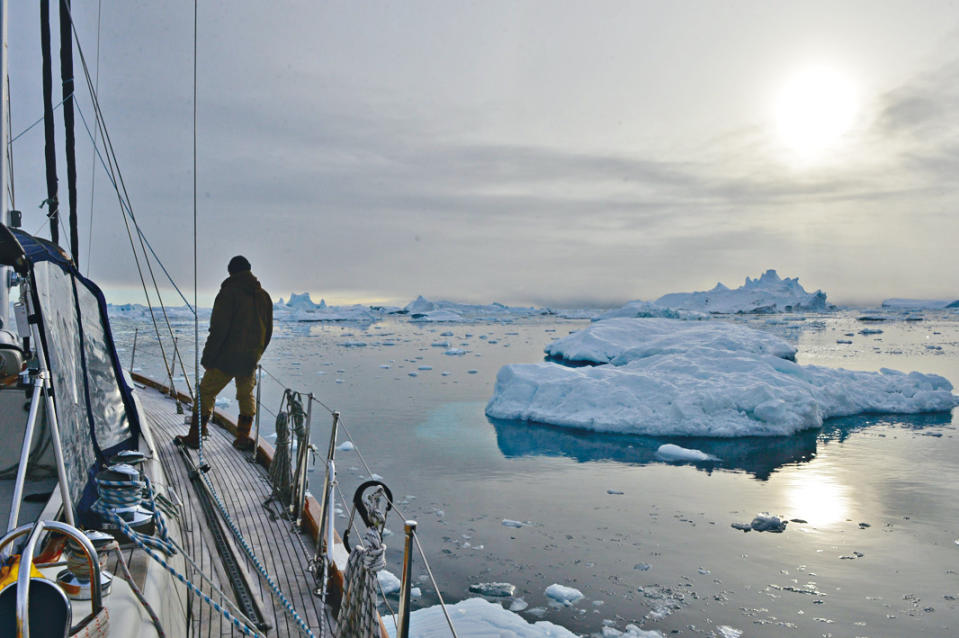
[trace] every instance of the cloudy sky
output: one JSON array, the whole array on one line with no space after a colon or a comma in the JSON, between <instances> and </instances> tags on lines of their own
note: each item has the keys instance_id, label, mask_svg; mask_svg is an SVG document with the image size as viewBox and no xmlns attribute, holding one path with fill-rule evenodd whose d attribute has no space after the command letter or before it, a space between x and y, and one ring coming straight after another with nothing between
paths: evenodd
<instances>
[{"instance_id":1,"label":"cloudy sky","mask_svg":"<svg viewBox=\"0 0 959 638\"><path fill-rule=\"evenodd\" d=\"M719 280L733 287L771 267L840 303L864 303L894 296L957 298L959 292L954 246L959 234L959 5L954 1L497 2L235 2L199 3L198 186L201 304L210 302L231 255L243 253L274 298L301 290L334 302L407 302L417 294L460 301L569 305L613 303L711 287ZM192 292L192 125L193 3L103 0L99 24L99 96L139 223L179 284ZM103 169L95 171L91 141L79 125L81 268L100 282L113 302L143 300L117 202ZM12 2L9 19L13 135L17 135L42 115L38 9L34 3ZM13 143L16 203L30 232L43 227L42 126L36 126ZM91 73L97 73L97 2L75 2L74 17ZM84 82L79 83L79 109L92 125L93 112ZM62 139L58 146L62 201L66 200Z\"/></svg>"}]
</instances>

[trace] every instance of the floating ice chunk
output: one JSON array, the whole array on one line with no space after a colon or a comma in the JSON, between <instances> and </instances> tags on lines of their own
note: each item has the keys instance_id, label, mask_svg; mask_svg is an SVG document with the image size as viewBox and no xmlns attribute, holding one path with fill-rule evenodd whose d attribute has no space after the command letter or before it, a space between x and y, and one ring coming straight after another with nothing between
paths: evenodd
<instances>
[{"instance_id":1,"label":"floating ice chunk","mask_svg":"<svg viewBox=\"0 0 959 638\"><path fill-rule=\"evenodd\" d=\"M340 345L344 347L350 348L357 347L366 347L367 343L363 341L343 341Z\"/></svg>"},{"instance_id":2,"label":"floating ice chunk","mask_svg":"<svg viewBox=\"0 0 959 638\"><path fill-rule=\"evenodd\" d=\"M524 523L515 520L507 519L503 519L502 524L504 526L516 528L520 528L524 526Z\"/></svg>"},{"instance_id":3,"label":"floating ice chunk","mask_svg":"<svg viewBox=\"0 0 959 638\"><path fill-rule=\"evenodd\" d=\"M467 350L462 349L454 347L451 347L444 352L445 355L452 356L461 356L467 354Z\"/></svg>"},{"instance_id":4,"label":"floating ice chunk","mask_svg":"<svg viewBox=\"0 0 959 638\"><path fill-rule=\"evenodd\" d=\"M448 341L439 341L438 342L434 342L430 345L433 347L444 348L449 348L450 346L450 342Z\"/></svg>"},{"instance_id":5,"label":"floating ice chunk","mask_svg":"<svg viewBox=\"0 0 959 638\"><path fill-rule=\"evenodd\" d=\"M700 320L709 319L709 315L703 312L690 311L665 307L653 302L638 300L628 303L620 308L609 311L600 315L598 320L623 317L630 318L666 318L684 320Z\"/></svg>"},{"instance_id":6,"label":"floating ice chunk","mask_svg":"<svg viewBox=\"0 0 959 638\"><path fill-rule=\"evenodd\" d=\"M385 568L377 573L377 579L380 587L385 595L391 595L399 592L401 588L401 580Z\"/></svg>"},{"instance_id":7,"label":"floating ice chunk","mask_svg":"<svg viewBox=\"0 0 959 638\"><path fill-rule=\"evenodd\" d=\"M508 583L490 582L492 583L478 583L469 586L469 591L475 593L491 597L512 597L515 593L516 589L515 585Z\"/></svg>"},{"instance_id":8,"label":"floating ice chunk","mask_svg":"<svg viewBox=\"0 0 959 638\"><path fill-rule=\"evenodd\" d=\"M663 638L664 634L657 630L644 630L633 624L627 624L624 631L620 631L612 627L608 626L603 627L602 632L603 638Z\"/></svg>"},{"instance_id":9,"label":"floating ice chunk","mask_svg":"<svg viewBox=\"0 0 959 638\"><path fill-rule=\"evenodd\" d=\"M522 598L515 598L510 605L509 610L515 612L523 611L528 608L528 603Z\"/></svg>"},{"instance_id":10,"label":"floating ice chunk","mask_svg":"<svg viewBox=\"0 0 959 638\"><path fill-rule=\"evenodd\" d=\"M905 310L910 310L927 309L931 310L944 309L955 303L957 300L913 299L893 298L882 301L882 307L887 308Z\"/></svg>"},{"instance_id":11,"label":"floating ice chunk","mask_svg":"<svg viewBox=\"0 0 959 638\"><path fill-rule=\"evenodd\" d=\"M381 364L379 367L382 369L389 369L392 367L388 364Z\"/></svg>"},{"instance_id":12,"label":"floating ice chunk","mask_svg":"<svg viewBox=\"0 0 959 638\"><path fill-rule=\"evenodd\" d=\"M582 592L577 589L557 584L553 584L545 589L545 595L551 599L566 606L570 606L577 601L584 597Z\"/></svg>"},{"instance_id":13,"label":"floating ice chunk","mask_svg":"<svg viewBox=\"0 0 959 638\"><path fill-rule=\"evenodd\" d=\"M661 458L668 461L681 461L696 462L719 461L719 458L696 449L689 449L673 444L663 444L657 450L657 455Z\"/></svg>"},{"instance_id":14,"label":"floating ice chunk","mask_svg":"<svg viewBox=\"0 0 959 638\"><path fill-rule=\"evenodd\" d=\"M352 451L356 448L352 441L345 441L335 448L335 449L339 451Z\"/></svg>"},{"instance_id":15,"label":"floating ice chunk","mask_svg":"<svg viewBox=\"0 0 959 638\"><path fill-rule=\"evenodd\" d=\"M413 377L417 377L418 375L418 373L416 372L412 372L412 371L408 373L408 376Z\"/></svg>"},{"instance_id":16,"label":"floating ice chunk","mask_svg":"<svg viewBox=\"0 0 959 638\"><path fill-rule=\"evenodd\" d=\"M477 374L478 372L479 371L475 369L471 369L467 371L469 375L470 374Z\"/></svg>"},{"instance_id":17,"label":"floating ice chunk","mask_svg":"<svg viewBox=\"0 0 959 638\"><path fill-rule=\"evenodd\" d=\"M744 632L740 630L727 625L721 625L716 627L716 631L718 635L718 638L741 638Z\"/></svg>"},{"instance_id":18,"label":"floating ice chunk","mask_svg":"<svg viewBox=\"0 0 959 638\"><path fill-rule=\"evenodd\" d=\"M215 401L215 406L221 408L226 408L230 406L233 401L227 397L218 397Z\"/></svg>"},{"instance_id":19,"label":"floating ice chunk","mask_svg":"<svg viewBox=\"0 0 959 638\"><path fill-rule=\"evenodd\" d=\"M608 489L606 494L615 495L623 495L624 493L623 491L615 489Z\"/></svg>"},{"instance_id":20,"label":"floating ice chunk","mask_svg":"<svg viewBox=\"0 0 959 638\"><path fill-rule=\"evenodd\" d=\"M859 334L864 335L869 335L882 334L884 330L880 329L866 328L859 331Z\"/></svg>"},{"instance_id":21,"label":"floating ice chunk","mask_svg":"<svg viewBox=\"0 0 959 638\"><path fill-rule=\"evenodd\" d=\"M478 597L465 599L454 605L448 605L447 610L460 637L467 638L497 637L506 636L512 638L577 638L576 634L560 626L547 621L528 622L518 614L505 609L496 603ZM449 626L442 608L439 605L413 611L410 618L410 635L419 638L448 638L450 634ZM396 619L388 616L383 619L388 634L391 638L395 637L396 627ZM547 610L541 609L542 614L534 614L532 609L527 612L533 615L543 615Z\"/></svg>"},{"instance_id":22,"label":"floating ice chunk","mask_svg":"<svg viewBox=\"0 0 959 638\"><path fill-rule=\"evenodd\" d=\"M784 531L789 521L782 520L778 517L770 515L767 513L761 513L754 518L750 524L751 529L761 532L766 531L776 533L780 533Z\"/></svg>"},{"instance_id":23,"label":"floating ice chunk","mask_svg":"<svg viewBox=\"0 0 959 638\"><path fill-rule=\"evenodd\" d=\"M440 332L440 336L446 337L450 337L454 336L454 333L451 331L445 331L441 333Z\"/></svg>"}]
</instances>

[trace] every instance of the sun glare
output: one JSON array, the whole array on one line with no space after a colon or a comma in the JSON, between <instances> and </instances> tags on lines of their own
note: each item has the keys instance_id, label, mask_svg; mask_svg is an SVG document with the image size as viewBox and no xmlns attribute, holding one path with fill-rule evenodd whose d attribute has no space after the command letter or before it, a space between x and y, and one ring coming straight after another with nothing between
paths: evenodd
<instances>
[{"instance_id":1,"label":"sun glare","mask_svg":"<svg viewBox=\"0 0 959 638\"><path fill-rule=\"evenodd\" d=\"M816 67L803 70L790 78L781 91L776 107L776 125L779 136L784 145L803 161L817 160L825 156L828 151L836 148L853 125L857 114L857 100L852 83L840 73L828 67Z\"/></svg>"}]
</instances>

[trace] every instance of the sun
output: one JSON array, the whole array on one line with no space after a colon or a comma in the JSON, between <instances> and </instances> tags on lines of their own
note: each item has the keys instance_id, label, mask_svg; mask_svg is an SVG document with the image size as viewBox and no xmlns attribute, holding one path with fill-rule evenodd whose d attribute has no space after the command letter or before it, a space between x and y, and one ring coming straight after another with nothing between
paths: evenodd
<instances>
[{"instance_id":1,"label":"sun","mask_svg":"<svg viewBox=\"0 0 959 638\"><path fill-rule=\"evenodd\" d=\"M855 123L858 112L857 98L853 83L845 76L834 68L820 66L807 68L790 77L780 92L775 111L776 126L780 141L802 161L818 160L840 145Z\"/></svg>"}]
</instances>

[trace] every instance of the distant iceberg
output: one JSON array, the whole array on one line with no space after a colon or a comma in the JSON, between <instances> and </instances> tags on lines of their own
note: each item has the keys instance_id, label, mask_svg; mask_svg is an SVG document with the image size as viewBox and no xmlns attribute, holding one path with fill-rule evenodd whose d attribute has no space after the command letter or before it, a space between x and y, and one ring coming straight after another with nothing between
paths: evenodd
<instances>
[{"instance_id":1,"label":"distant iceberg","mask_svg":"<svg viewBox=\"0 0 959 638\"><path fill-rule=\"evenodd\" d=\"M704 312L700 312L667 307L655 302L637 300L628 303L620 308L608 311L599 316L598 321L613 318L664 318L690 320L700 320L709 319L710 315Z\"/></svg>"},{"instance_id":2,"label":"distant iceberg","mask_svg":"<svg viewBox=\"0 0 959 638\"><path fill-rule=\"evenodd\" d=\"M868 413L915 413L947 411L959 404L949 381L938 375L893 371L868 372L800 365L780 355L787 353L775 337L718 320L691 326L712 329L698 332L677 321L671 324L686 326L673 336L646 329L649 340L630 345L624 340L611 349L602 349L610 344L587 344L579 351L566 347L565 354L580 358L591 349L612 363L597 366L573 368L551 362L507 365L500 370L485 414L492 418L526 421L599 431L636 434L725 437L790 435L802 430L820 427L827 418ZM635 324L665 322L670 320L632 320ZM603 321L589 328L603 332Z\"/></svg>"},{"instance_id":3,"label":"distant iceberg","mask_svg":"<svg viewBox=\"0 0 959 638\"><path fill-rule=\"evenodd\" d=\"M937 310L949 308L959 307L959 300L951 299L942 300L920 299L891 298L883 301L882 308L901 310Z\"/></svg>"},{"instance_id":4,"label":"distant iceberg","mask_svg":"<svg viewBox=\"0 0 959 638\"><path fill-rule=\"evenodd\" d=\"M421 295L395 314L407 314L411 322L428 323L446 323L482 321L510 322L517 318L550 315L554 314L552 310L533 307L514 307L495 302L483 305L466 304L448 301L432 301Z\"/></svg>"},{"instance_id":5,"label":"distant iceberg","mask_svg":"<svg viewBox=\"0 0 959 638\"><path fill-rule=\"evenodd\" d=\"M776 335L740 325L717 321L713 322L691 323L674 319L639 319L615 318L596 322L584 329L550 343L544 350L550 357L569 362L597 364L611 363L622 365L632 360L659 354L679 353L687 350L691 343L706 347L735 351L768 354L787 359L795 359L796 347Z\"/></svg>"},{"instance_id":6,"label":"distant iceberg","mask_svg":"<svg viewBox=\"0 0 959 638\"><path fill-rule=\"evenodd\" d=\"M826 302L826 294L820 290L810 294L798 283L798 278L780 278L775 270L769 269L758 280L747 277L743 286L733 290L718 282L712 290L687 293L671 293L657 299L654 304L661 307L716 314L800 312L822 312L834 308Z\"/></svg>"}]
</instances>

